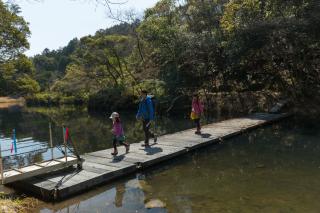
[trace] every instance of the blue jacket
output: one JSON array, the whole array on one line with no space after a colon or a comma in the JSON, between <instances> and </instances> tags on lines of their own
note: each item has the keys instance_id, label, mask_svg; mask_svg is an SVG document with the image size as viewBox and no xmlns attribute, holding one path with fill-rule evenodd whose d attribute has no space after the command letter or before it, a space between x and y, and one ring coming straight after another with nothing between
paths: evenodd
<instances>
[{"instance_id":1,"label":"blue jacket","mask_svg":"<svg viewBox=\"0 0 320 213\"><path fill-rule=\"evenodd\" d=\"M150 96L146 96L148 97L144 100L140 101L138 111L136 117L141 118L143 118L145 120L154 120L154 113L153 104Z\"/></svg>"}]
</instances>

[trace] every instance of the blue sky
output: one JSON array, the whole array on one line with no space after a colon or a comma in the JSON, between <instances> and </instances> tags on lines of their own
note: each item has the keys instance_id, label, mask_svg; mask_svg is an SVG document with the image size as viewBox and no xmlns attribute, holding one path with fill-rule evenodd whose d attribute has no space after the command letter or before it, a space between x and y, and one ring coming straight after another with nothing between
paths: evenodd
<instances>
[{"instance_id":1,"label":"blue sky","mask_svg":"<svg viewBox=\"0 0 320 213\"><path fill-rule=\"evenodd\" d=\"M107 18L107 11L104 6L96 4L94 0L43 0L39 1L31 0L17 0L15 1L21 8L21 14L29 24L32 35L29 39L30 45L30 49L25 53L30 56L41 53L44 48L49 48L50 50L65 46L70 40L76 37L79 38L86 35L93 34L99 29L104 29L117 23ZM119 6L113 6L113 11L134 9L142 13L147 8L154 6L158 0L127 0L126 4ZM113 0L113 2L119 2L123 0Z\"/></svg>"}]
</instances>

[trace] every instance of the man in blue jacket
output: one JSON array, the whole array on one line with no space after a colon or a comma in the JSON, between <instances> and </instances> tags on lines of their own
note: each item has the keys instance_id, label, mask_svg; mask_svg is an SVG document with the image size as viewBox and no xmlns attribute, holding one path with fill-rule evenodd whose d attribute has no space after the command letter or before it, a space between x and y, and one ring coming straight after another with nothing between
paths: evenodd
<instances>
[{"instance_id":1,"label":"man in blue jacket","mask_svg":"<svg viewBox=\"0 0 320 213\"><path fill-rule=\"evenodd\" d=\"M141 99L139 104L138 113L137 111L136 117L138 120L142 120L143 129L145 136L145 142L144 146L149 147L149 139L150 137L154 137L154 134L150 132L151 121L153 121L155 116L154 109L151 97L147 95L147 91L143 90L141 93Z\"/></svg>"}]
</instances>

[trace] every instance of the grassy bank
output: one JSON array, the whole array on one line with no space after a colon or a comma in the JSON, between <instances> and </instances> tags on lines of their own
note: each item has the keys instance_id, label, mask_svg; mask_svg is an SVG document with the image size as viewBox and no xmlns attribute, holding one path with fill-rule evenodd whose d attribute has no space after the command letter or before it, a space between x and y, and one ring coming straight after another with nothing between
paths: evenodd
<instances>
[{"instance_id":1,"label":"grassy bank","mask_svg":"<svg viewBox=\"0 0 320 213\"><path fill-rule=\"evenodd\" d=\"M25 102L25 99L24 98L20 98L4 97L0 97L0 109L5 109L16 106L24 106Z\"/></svg>"},{"instance_id":2,"label":"grassy bank","mask_svg":"<svg viewBox=\"0 0 320 213\"><path fill-rule=\"evenodd\" d=\"M20 97L16 98L17 97L0 97L0 103L24 103L25 101L25 99Z\"/></svg>"},{"instance_id":3,"label":"grassy bank","mask_svg":"<svg viewBox=\"0 0 320 213\"><path fill-rule=\"evenodd\" d=\"M94 95L88 96L81 96L69 95L69 96L57 93L47 93L45 92L26 97L26 102L28 106L57 106L64 105L85 106L89 108L87 109L101 111L99 110L124 109L136 109L136 105L135 101L139 98L126 94L116 91L108 91L104 93L99 93Z\"/></svg>"},{"instance_id":4,"label":"grassy bank","mask_svg":"<svg viewBox=\"0 0 320 213\"><path fill-rule=\"evenodd\" d=\"M113 91L108 90L88 97L87 98L74 96L66 96L56 93L41 93L34 95L31 97L26 97L27 106L48 106L71 105L79 105L87 107L90 111L121 110L135 110L137 107L139 97L130 94L122 93L121 91L111 90ZM232 112L236 111L244 112L267 111L277 102L282 99L288 99L279 93L267 90L265 91L241 92L228 92L206 93L202 91L200 93L201 98L205 105L207 110L210 111ZM189 111L191 102L192 94L184 94L173 97L156 96L158 111L164 112L177 113Z\"/></svg>"},{"instance_id":5,"label":"grassy bank","mask_svg":"<svg viewBox=\"0 0 320 213\"><path fill-rule=\"evenodd\" d=\"M26 102L28 105L35 106L49 106L68 105L79 105L86 104L87 100L83 98L75 96L67 96L56 93L52 93L42 92L44 93L40 93L30 96L26 96Z\"/></svg>"},{"instance_id":6,"label":"grassy bank","mask_svg":"<svg viewBox=\"0 0 320 213\"><path fill-rule=\"evenodd\" d=\"M20 213L29 212L34 208L35 208L38 203L38 201L34 198L30 198L28 197L24 198L20 198L10 197L3 195L1 195L0 198L0 212L7 213L13 213L18 212Z\"/></svg>"}]
</instances>

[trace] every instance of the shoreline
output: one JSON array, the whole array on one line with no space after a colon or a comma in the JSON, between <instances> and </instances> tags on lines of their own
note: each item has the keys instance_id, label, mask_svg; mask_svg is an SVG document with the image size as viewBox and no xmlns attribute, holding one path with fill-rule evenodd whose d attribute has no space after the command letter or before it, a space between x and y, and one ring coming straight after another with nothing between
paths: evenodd
<instances>
[{"instance_id":1,"label":"shoreline","mask_svg":"<svg viewBox=\"0 0 320 213\"><path fill-rule=\"evenodd\" d=\"M7 96L3 96L5 97L0 97L0 104L5 103L25 103L25 99L22 97L18 97L18 98Z\"/></svg>"},{"instance_id":2,"label":"shoreline","mask_svg":"<svg viewBox=\"0 0 320 213\"><path fill-rule=\"evenodd\" d=\"M27 196L25 197L21 197L17 198L11 197L2 196L1 198L0 196L0 212L22 212L20 213L28 212L32 211L32 209L36 208L39 202L40 201L32 197Z\"/></svg>"},{"instance_id":3,"label":"shoreline","mask_svg":"<svg viewBox=\"0 0 320 213\"><path fill-rule=\"evenodd\" d=\"M13 107L23 107L25 104L25 99L21 97L17 98L11 97L0 97L0 109L7 109Z\"/></svg>"}]
</instances>

